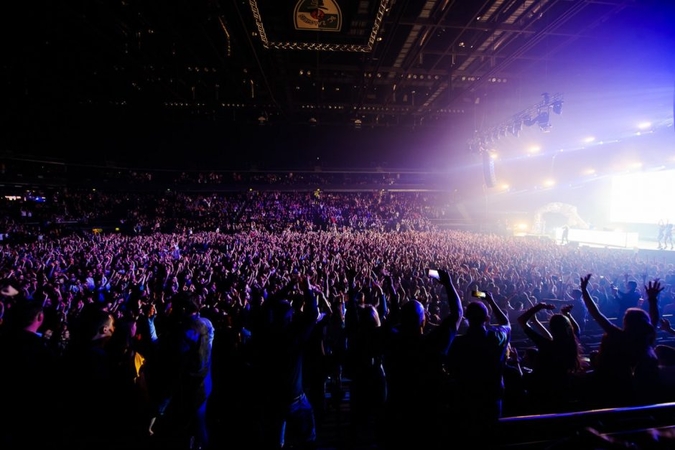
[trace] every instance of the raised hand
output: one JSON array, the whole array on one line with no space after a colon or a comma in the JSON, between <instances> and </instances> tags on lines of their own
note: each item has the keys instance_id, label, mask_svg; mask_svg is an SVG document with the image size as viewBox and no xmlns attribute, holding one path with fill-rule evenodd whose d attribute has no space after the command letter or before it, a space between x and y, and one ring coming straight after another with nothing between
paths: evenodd
<instances>
[{"instance_id":1,"label":"raised hand","mask_svg":"<svg viewBox=\"0 0 675 450\"><path fill-rule=\"evenodd\" d=\"M645 290L649 298L655 298L660 292L664 290L664 287L660 285L660 281L658 278L654 280L650 280L648 284L646 285L645 286Z\"/></svg>"},{"instance_id":2,"label":"raised hand","mask_svg":"<svg viewBox=\"0 0 675 450\"><path fill-rule=\"evenodd\" d=\"M587 274L586 276L580 277L580 281L581 289L583 290L587 290L590 279L592 275L593 274Z\"/></svg>"},{"instance_id":3,"label":"raised hand","mask_svg":"<svg viewBox=\"0 0 675 450\"><path fill-rule=\"evenodd\" d=\"M439 277L438 281L439 280L443 285L445 285L451 284L451 279L447 271L438 269Z\"/></svg>"},{"instance_id":4,"label":"raised hand","mask_svg":"<svg viewBox=\"0 0 675 450\"><path fill-rule=\"evenodd\" d=\"M672 335L675 335L675 331L672 327L671 323L670 322L667 318L662 317L659 322L660 324L660 328L668 333Z\"/></svg>"}]
</instances>

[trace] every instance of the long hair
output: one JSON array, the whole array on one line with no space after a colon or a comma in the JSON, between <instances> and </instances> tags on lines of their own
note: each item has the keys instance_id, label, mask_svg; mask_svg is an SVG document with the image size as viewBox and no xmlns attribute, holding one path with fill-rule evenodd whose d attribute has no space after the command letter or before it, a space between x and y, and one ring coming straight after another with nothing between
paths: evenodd
<instances>
[{"instance_id":1,"label":"long hair","mask_svg":"<svg viewBox=\"0 0 675 450\"><path fill-rule=\"evenodd\" d=\"M623 330L631 336L630 340L633 347L634 357L637 357L644 352L653 357L656 356L653 349L657 336L655 327L651 322L650 318L647 312L638 307L631 307L626 310L623 319Z\"/></svg>"},{"instance_id":2,"label":"long hair","mask_svg":"<svg viewBox=\"0 0 675 450\"><path fill-rule=\"evenodd\" d=\"M561 356L565 361L567 367L570 372L576 372L582 370L582 360L583 348L576 334L573 326L570 320L566 315L557 313L551 316L549 320L549 328L554 342L558 344L561 352Z\"/></svg>"}]
</instances>

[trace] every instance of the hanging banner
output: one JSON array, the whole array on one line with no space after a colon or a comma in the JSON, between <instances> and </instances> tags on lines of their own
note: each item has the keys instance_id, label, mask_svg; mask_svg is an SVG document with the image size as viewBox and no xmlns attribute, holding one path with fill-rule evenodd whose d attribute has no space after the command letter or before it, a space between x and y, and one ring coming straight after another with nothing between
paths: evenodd
<instances>
[{"instance_id":1,"label":"hanging banner","mask_svg":"<svg viewBox=\"0 0 675 450\"><path fill-rule=\"evenodd\" d=\"M296 30L324 31L333 32L337 32L341 31L342 25L342 13L338 4L333 0L299 0L296 4L294 11L294 24Z\"/></svg>"}]
</instances>

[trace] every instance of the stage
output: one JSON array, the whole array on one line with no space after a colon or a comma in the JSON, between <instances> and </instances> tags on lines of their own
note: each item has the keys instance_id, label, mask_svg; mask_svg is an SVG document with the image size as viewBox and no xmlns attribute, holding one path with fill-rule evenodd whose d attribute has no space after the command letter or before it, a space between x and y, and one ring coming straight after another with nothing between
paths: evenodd
<instances>
[{"instance_id":1,"label":"stage","mask_svg":"<svg viewBox=\"0 0 675 450\"><path fill-rule=\"evenodd\" d=\"M626 251L637 253L640 257L657 260L660 262L671 263L675 264L675 249L670 251L670 246L666 249L659 249L656 239L646 239L636 232L627 232L600 230L578 229L570 228L568 235L568 243L562 242L562 227L552 235L526 235L527 237L543 239L552 239L559 245L575 247L604 248Z\"/></svg>"},{"instance_id":2,"label":"stage","mask_svg":"<svg viewBox=\"0 0 675 450\"><path fill-rule=\"evenodd\" d=\"M636 253L640 259L653 261L661 263L671 264L675 264L675 250L670 250L658 249L658 243L654 240L636 239L633 246L629 247L614 245L608 245L603 243L593 242L582 242L570 240L569 244L561 244L559 240L555 241L560 245L570 245L580 247L617 249L616 250ZM570 229L570 235L572 234Z\"/></svg>"}]
</instances>

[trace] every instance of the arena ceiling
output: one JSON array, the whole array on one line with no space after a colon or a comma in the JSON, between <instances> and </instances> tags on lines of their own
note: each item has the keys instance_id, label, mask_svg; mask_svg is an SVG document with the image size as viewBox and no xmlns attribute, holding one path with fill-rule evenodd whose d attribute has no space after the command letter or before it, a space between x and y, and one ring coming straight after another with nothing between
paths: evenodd
<instances>
[{"instance_id":1,"label":"arena ceiling","mask_svg":"<svg viewBox=\"0 0 675 450\"><path fill-rule=\"evenodd\" d=\"M478 141L511 128L514 123L531 115L542 101L569 105L571 90L587 80L582 64L597 64L614 71L622 71L621 54L642 55L640 60L673 59L673 55L650 54L653 37L663 29L644 22L662 16L672 18L672 5L655 0L257 0L175 0L169 1L101 1L22 3L17 14L4 14L5 52L3 66L5 147L16 149L55 124L81 124L69 137L86 132L104 121L122 128L152 124L208 123L229 134L254 127L322 127L326 129L369 129L452 130L461 142ZM49 143L49 137L39 140L40 146ZM638 68L647 79L650 70Z\"/></svg>"}]
</instances>

